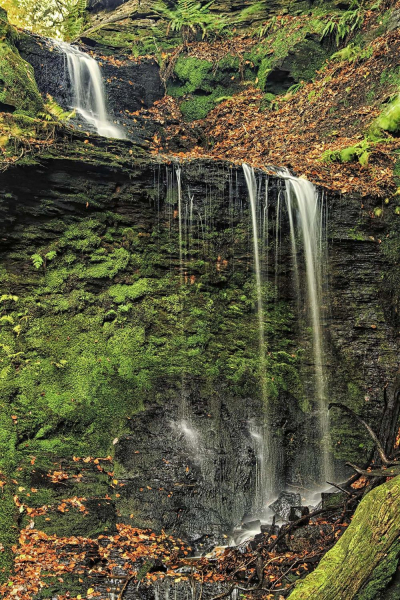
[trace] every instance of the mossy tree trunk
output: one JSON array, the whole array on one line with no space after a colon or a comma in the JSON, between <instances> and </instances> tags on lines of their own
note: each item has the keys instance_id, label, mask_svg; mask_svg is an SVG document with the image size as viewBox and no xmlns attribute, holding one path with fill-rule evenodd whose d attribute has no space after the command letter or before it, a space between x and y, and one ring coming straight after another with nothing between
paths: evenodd
<instances>
[{"instance_id":1,"label":"mossy tree trunk","mask_svg":"<svg viewBox=\"0 0 400 600\"><path fill-rule=\"evenodd\" d=\"M400 475L368 493L360 504L349 527L337 543L324 557L315 571L298 584L290 596L290 600L306 600L310 599L327 600L373 600L376 596L389 582L397 567L400 554Z\"/></svg>"}]
</instances>

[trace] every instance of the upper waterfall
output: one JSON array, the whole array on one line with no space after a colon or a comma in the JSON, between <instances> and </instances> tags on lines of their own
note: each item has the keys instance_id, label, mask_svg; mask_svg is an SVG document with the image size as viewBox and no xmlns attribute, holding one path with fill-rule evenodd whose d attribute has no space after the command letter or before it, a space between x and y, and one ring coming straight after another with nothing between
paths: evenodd
<instances>
[{"instance_id":1,"label":"upper waterfall","mask_svg":"<svg viewBox=\"0 0 400 600\"><path fill-rule=\"evenodd\" d=\"M79 49L64 42L58 42L57 47L66 55L68 72L73 92L73 107L76 111L89 125L95 129L98 135L109 138L126 139L125 132L119 127L112 123L106 109L105 93L103 81L99 65L95 59L79 50Z\"/></svg>"}]
</instances>

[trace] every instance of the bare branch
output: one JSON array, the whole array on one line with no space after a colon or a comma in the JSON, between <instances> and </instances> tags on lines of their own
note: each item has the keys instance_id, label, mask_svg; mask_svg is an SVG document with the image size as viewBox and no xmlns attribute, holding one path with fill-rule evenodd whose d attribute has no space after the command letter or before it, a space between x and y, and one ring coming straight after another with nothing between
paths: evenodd
<instances>
[{"instance_id":1,"label":"bare branch","mask_svg":"<svg viewBox=\"0 0 400 600\"><path fill-rule=\"evenodd\" d=\"M340 403L330 403L328 407L330 409L335 407L340 409L346 412L357 420L357 421L363 425L376 445L377 451L383 464L386 465L391 465L395 463L387 458L385 452L381 443L377 436L370 426L358 415L353 410L346 406Z\"/></svg>"}]
</instances>

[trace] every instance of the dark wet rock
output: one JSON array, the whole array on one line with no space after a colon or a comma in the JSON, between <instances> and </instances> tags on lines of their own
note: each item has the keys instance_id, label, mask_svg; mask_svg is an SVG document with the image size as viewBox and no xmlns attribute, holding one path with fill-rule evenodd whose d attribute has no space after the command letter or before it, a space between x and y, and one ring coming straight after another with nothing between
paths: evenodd
<instances>
[{"instance_id":1,"label":"dark wet rock","mask_svg":"<svg viewBox=\"0 0 400 600\"><path fill-rule=\"evenodd\" d=\"M301 498L300 494L290 492L282 491L279 495L276 501L269 505L269 508L279 517L285 521L289 519L290 512L292 507L301 505Z\"/></svg>"},{"instance_id":2,"label":"dark wet rock","mask_svg":"<svg viewBox=\"0 0 400 600\"><path fill-rule=\"evenodd\" d=\"M301 506L292 506L290 510L289 517L289 521L296 521L309 514L309 509L306 505L305 507Z\"/></svg>"},{"instance_id":3,"label":"dark wet rock","mask_svg":"<svg viewBox=\"0 0 400 600\"><path fill-rule=\"evenodd\" d=\"M301 80L306 81L311 80L314 75L316 70L323 64L328 56L327 52L321 43L319 37L315 35L307 35L306 38L291 48L286 56L280 59L268 75L265 88L268 92L276 94L282 93Z\"/></svg>"},{"instance_id":4,"label":"dark wet rock","mask_svg":"<svg viewBox=\"0 0 400 600\"><path fill-rule=\"evenodd\" d=\"M271 536L272 535L278 535L281 528L277 525L271 524L267 524L265 525L261 525L261 533L265 535Z\"/></svg>"},{"instance_id":5,"label":"dark wet rock","mask_svg":"<svg viewBox=\"0 0 400 600\"><path fill-rule=\"evenodd\" d=\"M318 524L314 525L306 525L285 536L285 542L289 550L295 552L301 552L309 550L322 542L325 537L332 533L333 528L330 524L323 525Z\"/></svg>"},{"instance_id":6,"label":"dark wet rock","mask_svg":"<svg viewBox=\"0 0 400 600\"><path fill-rule=\"evenodd\" d=\"M220 546L227 542L227 537L220 533L216 533L214 534L205 534L198 538L190 540L190 547L192 548L193 554L198 555L205 555L211 552L215 548Z\"/></svg>"},{"instance_id":7,"label":"dark wet rock","mask_svg":"<svg viewBox=\"0 0 400 600\"><path fill-rule=\"evenodd\" d=\"M188 387L187 402L193 426L199 433L200 450L190 447L183 431L177 425L182 399L181 391L164 380L153 392L160 400L146 402L142 411L133 415L115 447L122 487L116 505L127 522L134 513L136 525L175 532L192 542L206 536L202 551L224 542L223 535L253 510L256 456L254 444L248 431L248 419L261 416L261 402L255 397L236 397L213 383L213 395L194 378ZM135 146L129 145L135 158L127 154L127 145L96 138L95 154L82 161L83 140L73 139L70 152L66 141L63 148L65 158L41 157L41 164L11 169L2 176L0 211L0 249L11 269L31 275L32 265L20 258L7 259L11 250L16 257L27 250L23 232L32 226L36 236L29 239L29 253L52 243L62 234L66 224L86 218L95 210L113 213L141 226L141 233L150 234L159 226L159 209L166 197L166 167L154 164ZM328 335L328 376L332 393L337 401L348 401L349 388L365 419L378 424L385 383L390 380L398 365L395 292L382 303L380 274L394 268L378 242L368 239L379 234L383 240L390 227L368 216L374 200L364 199L367 215L360 217L360 198L348 198L345 203L334 195L329 201L332 236L329 264L331 278L329 319L325 325ZM301 398L282 390L271 418L282 449L278 469L282 483L299 483L306 472L312 484L320 475L316 458L319 447L315 434L315 411L302 409ZM197 203L203 202L210 190L216 199L214 228L222 254L232 253L231 238L223 232L232 227L232 215L229 211L229 188L233 186L232 206L246 198L242 169L214 161L194 161L183 168L183 189L190 187ZM343 441L335 450L357 463L366 451L358 446L365 441L363 431L356 431L351 423L351 436L343 435L345 417L332 413L333 437ZM282 245L282 269L278 275L281 301L295 308L291 279L290 244ZM252 260L247 244L235 258L235 268L247 273ZM109 282L93 278L86 282L86 290L98 296ZM301 374L307 390L313 390L313 369L304 363ZM210 293L222 283L211 269L203 289ZM159 256L159 269L177 269L179 255L177 251L168 258L167 266ZM30 285L29 278L16 282L12 293L25 294ZM271 195L271 220L274 213L273 201L279 182L271 178L275 190ZM82 496L98 495L93 490L96 484L89 483ZM360 220L361 233L355 239L352 229ZM282 225L283 241L290 228L283 218ZM244 219L243 212L238 212L234 226ZM40 487L46 486L45 477L38 477ZM301 498L296 498L288 506L298 506ZM105 306L105 316L112 306ZM154 181L159 182L156 194Z\"/></svg>"}]
</instances>

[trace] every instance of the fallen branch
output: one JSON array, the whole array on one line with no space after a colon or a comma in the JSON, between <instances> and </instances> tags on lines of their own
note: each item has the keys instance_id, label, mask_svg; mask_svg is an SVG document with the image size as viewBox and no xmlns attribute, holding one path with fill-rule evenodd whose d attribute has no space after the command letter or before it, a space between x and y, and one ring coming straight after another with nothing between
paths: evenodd
<instances>
[{"instance_id":1,"label":"fallen branch","mask_svg":"<svg viewBox=\"0 0 400 600\"><path fill-rule=\"evenodd\" d=\"M118 600L122 600L122 599L127 588L129 584L136 576L137 575L132 575L128 577L127 578L122 588L118 597Z\"/></svg>"},{"instance_id":2,"label":"fallen branch","mask_svg":"<svg viewBox=\"0 0 400 600\"><path fill-rule=\"evenodd\" d=\"M385 469L373 469L369 471L362 469L352 463L348 462L345 464L352 468L360 475L364 476L368 478L381 477L394 477L400 474L400 463L393 463L392 466Z\"/></svg>"}]
</instances>

